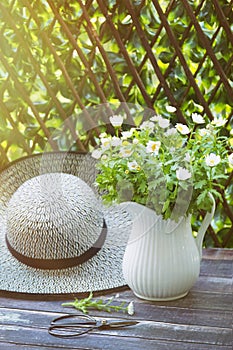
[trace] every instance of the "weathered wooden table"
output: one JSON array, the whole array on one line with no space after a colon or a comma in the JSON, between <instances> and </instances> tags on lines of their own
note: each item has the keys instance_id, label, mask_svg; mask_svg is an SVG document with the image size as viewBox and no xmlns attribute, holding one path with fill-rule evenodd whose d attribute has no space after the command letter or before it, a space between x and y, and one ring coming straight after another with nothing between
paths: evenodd
<instances>
[{"instance_id":1,"label":"weathered wooden table","mask_svg":"<svg viewBox=\"0 0 233 350\"><path fill-rule=\"evenodd\" d=\"M69 349L107 349L118 350L137 349L180 350L184 349L191 350L222 350L227 349L232 350L232 340L233 288L232 284L233 268L233 250L211 249L204 250L200 277L188 295L184 298L176 301L164 302L148 302L136 298L130 290L126 288L102 295L104 299L119 293L117 301L126 300L135 302L135 315L126 317L137 319L142 322L134 326L116 330L99 330L74 339L63 339L54 337L48 334L48 326L53 318L64 313L76 312L72 309L64 308L61 303L79 296L60 297L58 298L42 296L38 297L0 292L0 350L23 350L30 349L34 350ZM91 311L92 315L101 317L122 316L122 314L116 313L110 314L98 311ZM97 299L101 295L95 295Z\"/></svg>"}]
</instances>

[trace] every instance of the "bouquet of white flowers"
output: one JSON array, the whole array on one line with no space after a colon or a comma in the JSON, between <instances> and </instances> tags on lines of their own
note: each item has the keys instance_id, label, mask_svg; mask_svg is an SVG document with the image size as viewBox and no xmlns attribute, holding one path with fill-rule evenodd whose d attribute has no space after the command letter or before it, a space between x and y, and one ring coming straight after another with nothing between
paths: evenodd
<instances>
[{"instance_id":1,"label":"bouquet of white flowers","mask_svg":"<svg viewBox=\"0 0 233 350\"><path fill-rule=\"evenodd\" d=\"M105 203L118 203L124 201L133 201L147 206L155 210L157 214L161 214L166 219L171 217L176 220L180 216L200 210L210 210L213 205L208 193L221 200L221 191L224 187L224 183L233 167L233 159L232 146L229 142L229 138L220 134L221 128L228 120L221 118L215 119L211 122L206 124L204 118L199 113L193 113L189 125L178 123L171 125L170 119L155 114L137 126L126 128L124 124L124 115L114 115L109 118L111 123L115 130L115 135L101 133L99 140L99 147L93 150L92 156L99 160L97 164L98 172L96 182ZM175 107L168 106L166 110L175 114Z\"/></svg>"}]
</instances>

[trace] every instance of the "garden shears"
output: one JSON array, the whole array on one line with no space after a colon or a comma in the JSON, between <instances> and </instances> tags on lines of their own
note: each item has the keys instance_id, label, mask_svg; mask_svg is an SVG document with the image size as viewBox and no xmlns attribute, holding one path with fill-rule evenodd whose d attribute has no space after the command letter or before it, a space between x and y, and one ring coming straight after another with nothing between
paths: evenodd
<instances>
[{"instance_id":1,"label":"garden shears","mask_svg":"<svg viewBox=\"0 0 233 350\"><path fill-rule=\"evenodd\" d=\"M78 314L68 314L55 318L50 324L48 331L51 335L62 338L67 338L80 336L87 333L91 332L93 330L99 330L103 329L108 330L125 327L131 326L135 325L139 323L138 321L118 318L117 319L97 318L92 317L88 315Z\"/></svg>"}]
</instances>

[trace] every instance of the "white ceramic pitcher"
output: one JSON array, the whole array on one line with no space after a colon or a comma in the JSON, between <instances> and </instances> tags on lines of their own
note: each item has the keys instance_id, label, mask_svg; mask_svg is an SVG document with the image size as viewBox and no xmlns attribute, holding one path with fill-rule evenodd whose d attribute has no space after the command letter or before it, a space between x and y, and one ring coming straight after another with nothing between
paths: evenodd
<instances>
[{"instance_id":1,"label":"white ceramic pitcher","mask_svg":"<svg viewBox=\"0 0 233 350\"><path fill-rule=\"evenodd\" d=\"M121 204L130 212L133 220L133 225L124 256L123 263L123 273L127 284L138 297L143 299L160 301L177 299L185 296L198 278L200 270L200 264L202 256L202 246L204 235L213 217L215 209L215 204L214 199L211 195L213 202L212 210L206 214L196 238L193 237L190 220L192 216L185 216L177 223L170 220L163 220L161 216L156 215L154 211L142 205L132 202L126 202Z\"/></svg>"}]
</instances>

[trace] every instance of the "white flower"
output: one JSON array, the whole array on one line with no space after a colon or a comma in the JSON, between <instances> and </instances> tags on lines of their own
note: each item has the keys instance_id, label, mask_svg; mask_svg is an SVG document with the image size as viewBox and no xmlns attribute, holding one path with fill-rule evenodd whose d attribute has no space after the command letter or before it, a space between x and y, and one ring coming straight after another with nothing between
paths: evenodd
<instances>
[{"instance_id":1,"label":"white flower","mask_svg":"<svg viewBox=\"0 0 233 350\"><path fill-rule=\"evenodd\" d=\"M132 171L140 170L140 166L138 164L135 160L132 161L127 163L128 168L131 172Z\"/></svg>"},{"instance_id":2,"label":"white flower","mask_svg":"<svg viewBox=\"0 0 233 350\"><path fill-rule=\"evenodd\" d=\"M185 161L190 162L191 161L191 157L189 153L187 152L185 155L184 159Z\"/></svg>"},{"instance_id":3,"label":"white flower","mask_svg":"<svg viewBox=\"0 0 233 350\"><path fill-rule=\"evenodd\" d=\"M139 140L136 138L133 139L133 144L135 144L135 145L139 143Z\"/></svg>"},{"instance_id":4,"label":"white flower","mask_svg":"<svg viewBox=\"0 0 233 350\"><path fill-rule=\"evenodd\" d=\"M158 155L159 149L161 145L161 142L159 141L155 141L149 140L146 146L146 149L147 153L153 153L154 155Z\"/></svg>"},{"instance_id":5,"label":"white flower","mask_svg":"<svg viewBox=\"0 0 233 350\"><path fill-rule=\"evenodd\" d=\"M119 137L113 136L111 141L111 145L114 147L120 146L122 143L122 141Z\"/></svg>"},{"instance_id":6,"label":"white flower","mask_svg":"<svg viewBox=\"0 0 233 350\"><path fill-rule=\"evenodd\" d=\"M134 316L134 303L131 301L128 306L127 309L128 314L132 316L133 314Z\"/></svg>"},{"instance_id":7,"label":"white flower","mask_svg":"<svg viewBox=\"0 0 233 350\"><path fill-rule=\"evenodd\" d=\"M169 120L161 117L159 117L158 122L158 123L161 128L165 128L169 127L170 123Z\"/></svg>"},{"instance_id":8,"label":"white flower","mask_svg":"<svg viewBox=\"0 0 233 350\"><path fill-rule=\"evenodd\" d=\"M147 129L152 132L154 128L154 123L150 121L144 121L141 125L140 127L143 131L143 129Z\"/></svg>"},{"instance_id":9,"label":"white flower","mask_svg":"<svg viewBox=\"0 0 233 350\"><path fill-rule=\"evenodd\" d=\"M211 166L211 167L215 166L220 163L221 159L220 156L213 153L210 153L210 154L206 156L205 161L206 165Z\"/></svg>"},{"instance_id":10,"label":"white flower","mask_svg":"<svg viewBox=\"0 0 233 350\"><path fill-rule=\"evenodd\" d=\"M174 113L176 111L176 107L172 106L166 106L166 110L170 113Z\"/></svg>"},{"instance_id":11,"label":"white flower","mask_svg":"<svg viewBox=\"0 0 233 350\"><path fill-rule=\"evenodd\" d=\"M181 123L177 123L175 126L178 131L183 135L189 134L190 132L189 127L188 129L187 125Z\"/></svg>"},{"instance_id":12,"label":"white flower","mask_svg":"<svg viewBox=\"0 0 233 350\"><path fill-rule=\"evenodd\" d=\"M131 156L132 152L132 150L130 148L122 147L120 152L119 155L121 157L126 158Z\"/></svg>"},{"instance_id":13,"label":"white flower","mask_svg":"<svg viewBox=\"0 0 233 350\"><path fill-rule=\"evenodd\" d=\"M201 124L205 123L205 120L204 119L200 114L196 113L192 113L192 118L193 122L197 124Z\"/></svg>"},{"instance_id":14,"label":"white flower","mask_svg":"<svg viewBox=\"0 0 233 350\"><path fill-rule=\"evenodd\" d=\"M228 157L229 164L232 168L233 166L233 153L231 153Z\"/></svg>"},{"instance_id":15,"label":"white flower","mask_svg":"<svg viewBox=\"0 0 233 350\"><path fill-rule=\"evenodd\" d=\"M212 120L212 124L218 127L224 126L226 123L227 121L228 120L221 117L217 118L215 117L213 121Z\"/></svg>"},{"instance_id":16,"label":"white flower","mask_svg":"<svg viewBox=\"0 0 233 350\"><path fill-rule=\"evenodd\" d=\"M165 136L171 136L176 134L177 132L178 131L174 128L172 128L168 129L165 133Z\"/></svg>"},{"instance_id":17,"label":"white flower","mask_svg":"<svg viewBox=\"0 0 233 350\"><path fill-rule=\"evenodd\" d=\"M105 132L102 133L98 136L101 138L106 138L107 137L107 133Z\"/></svg>"},{"instance_id":18,"label":"white flower","mask_svg":"<svg viewBox=\"0 0 233 350\"><path fill-rule=\"evenodd\" d=\"M114 115L109 118L110 122L111 123L113 127L120 127L122 125L123 121L123 117L119 115Z\"/></svg>"},{"instance_id":19,"label":"white flower","mask_svg":"<svg viewBox=\"0 0 233 350\"><path fill-rule=\"evenodd\" d=\"M123 140L131 137L133 133L133 129L132 129L128 131L122 131L121 133L121 137Z\"/></svg>"},{"instance_id":20,"label":"white flower","mask_svg":"<svg viewBox=\"0 0 233 350\"><path fill-rule=\"evenodd\" d=\"M102 144L101 146L102 150L108 150L110 148L111 144L111 139L109 138L101 138L101 144Z\"/></svg>"},{"instance_id":21,"label":"white flower","mask_svg":"<svg viewBox=\"0 0 233 350\"><path fill-rule=\"evenodd\" d=\"M186 168L180 167L176 170L176 176L178 180L186 180L190 178L191 178L191 174Z\"/></svg>"},{"instance_id":22,"label":"white flower","mask_svg":"<svg viewBox=\"0 0 233 350\"><path fill-rule=\"evenodd\" d=\"M161 116L155 115L151 117L150 120L154 122L158 122L158 121L160 117Z\"/></svg>"},{"instance_id":23,"label":"white flower","mask_svg":"<svg viewBox=\"0 0 233 350\"><path fill-rule=\"evenodd\" d=\"M94 149L96 150L93 150L91 154L93 158L97 159L101 159L100 158L102 154L102 152L98 149Z\"/></svg>"},{"instance_id":24,"label":"white flower","mask_svg":"<svg viewBox=\"0 0 233 350\"><path fill-rule=\"evenodd\" d=\"M204 128L200 129L199 128L199 132L198 130L200 136L202 137L210 134L210 131L208 129Z\"/></svg>"}]
</instances>

